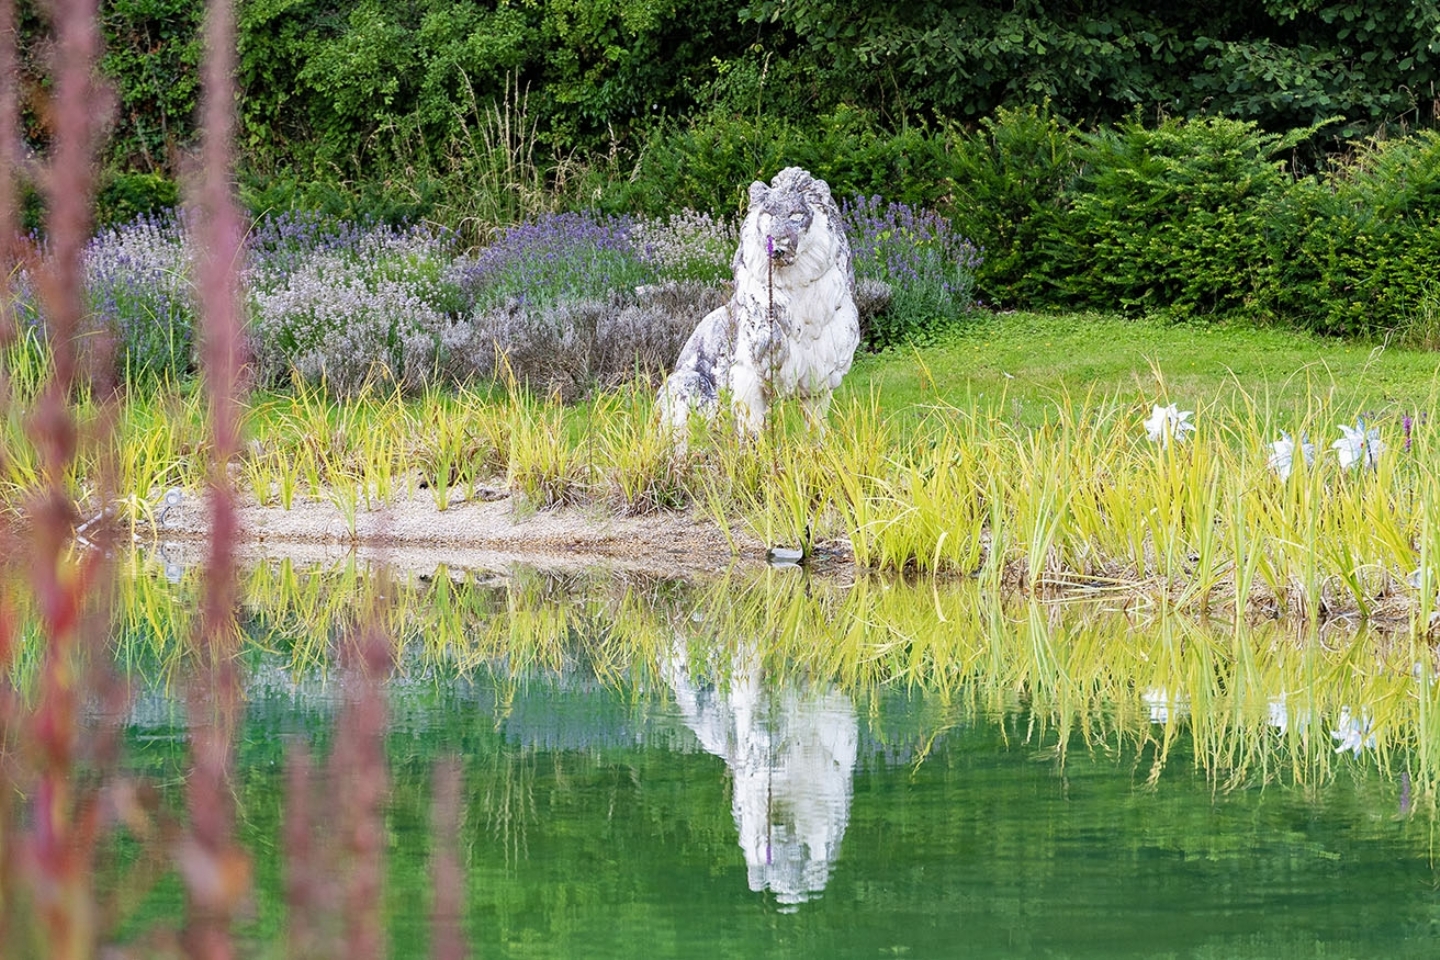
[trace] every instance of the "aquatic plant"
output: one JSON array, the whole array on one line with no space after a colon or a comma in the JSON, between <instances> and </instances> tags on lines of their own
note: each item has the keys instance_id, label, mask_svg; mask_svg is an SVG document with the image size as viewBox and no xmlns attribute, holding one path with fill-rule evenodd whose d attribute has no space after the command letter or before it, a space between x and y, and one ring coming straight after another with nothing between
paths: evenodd
<instances>
[{"instance_id":1,"label":"aquatic plant","mask_svg":"<svg viewBox=\"0 0 1440 960\"><path fill-rule=\"evenodd\" d=\"M566 437L567 426L564 409L557 405L536 403L520 398L511 408L508 485L523 504L532 509L544 509L582 502L593 483L592 471L594 459L584 445L573 444Z\"/></svg>"},{"instance_id":2,"label":"aquatic plant","mask_svg":"<svg viewBox=\"0 0 1440 960\"><path fill-rule=\"evenodd\" d=\"M456 395L436 387L411 396L390 388L367 388L343 402L315 386L256 398L246 416L248 441L237 469L259 501L291 506L304 497L323 502L337 496L351 519L424 487L441 507L483 482L507 488L535 507L593 503L627 511L694 506L727 530L743 529L775 546L830 544L866 567L923 574L978 575L995 588L1038 592L1104 589L1130 598L1125 602L1227 607L1321 619L1347 614L1403 618L1418 615L1425 598L1408 581L1440 528L1440 485L1416 467L1431 443L1428 421L1415 420L1412 458L1379 457L1375 467L1337 484L1338 463L1322 462L1280 484L1255 482L1281 465L1275 445L1259 441L1275 418L1265 410L1209 411L1210 431L1190 435L1182 456L1133 443L1134 424L1153 408L1111 398L1061 399L1041 429L1023 428L975 408L932 407L917 419L883 412L877 397L839 400L823 441L804 431L798 410L783 405L774 431L747 445L719 430L696 438L691 455L667 465L649 446L650 400L645 387L589 388L590 402L571 407L515 380L509 392L477 387ZM125 443L114 463L126 491L108 499L142 536L153 527L156 498L172 485L193 491L205 471L202 405L192 397L128 408L117 421ZM13 444L0 473L7 510L20 511L41 475L37 453L24 441ZM99 462L86 452L64 472L66 486L79 494ZM1333 415L1319 405L1284 434L1303 437Z\"/></svg>"},{"instance_id":3,"label":"aquatic plant","mask_svg":"<svg viewBox=\"0 0 1440 960\"><path fill-rule=\"evenodd\" d=\"M645 384L602 395L596 401L593 418L607 426L599 433L598 498L620 515L639 515L682 508L689 503L689 464L674 455L673 442L657 418L646 415L651 401L649 385Z\"/></svg>"},{"instance_id":4,"label":"aquatic plant","mask_svg":"<svg viewBox=\"0 0 1440 960\"><path fill-rule=\"evenodd\" d=\"M780 683L795 676L833 683L856 697L908 684L954 704L1005 714L1022 711L1060 755L1075 742L1148 757L1150 779L1160 780L1182 735L1194 739L1193 762L1223 787L1278 781L1317 785L1333 778L1341 761L1409 771L1421 795L1434 801L1440 781L1429 718L1440 693L1431 652L1352 625L1301 629L1273 620L1252 624L1218 622L1159 607L1126 613L1105 599L1064 603L994 594L983 581L808 577L761 569L698 583L594 573L581 576L515 568L498 578L481 571L392 576L353 558L306 568L284 560L246 569L244 599L252 631L245 658L280 655L279 669L286 677L314 676L347 656L324 639L344 634L381 594L391 599L382 617L398 670L423 676L464 676L480 670L503 679L586 668L608 686L654 685L680 641L698 678L723 686L736 642L750 643L765 673ZM122 592L122 621L157 626L125 633L127 659L155 671L183 651L185 605L173 601L195 587L187 578L173 585L152 562L133 567L137 589Z\"/></svg>"}]
</instances>

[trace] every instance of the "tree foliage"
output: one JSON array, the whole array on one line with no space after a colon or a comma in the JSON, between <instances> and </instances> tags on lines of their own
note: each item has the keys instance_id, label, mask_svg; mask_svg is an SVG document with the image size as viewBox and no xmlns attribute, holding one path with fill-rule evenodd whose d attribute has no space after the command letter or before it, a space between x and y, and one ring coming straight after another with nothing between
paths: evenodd
<instances>
[{"instance_id":1,"label":"tree foliage","mask_svg":"<svg viewBox=\"0 0 1440 960\"><path fill-rule=\"evenodd\" d=\"M1255 122L1270 133L1340 117L1346 137L1386 124L1433 125L1440 116L1440 0L1377 0L1363 5L1322 0L1269 0L1159 5L1130 0L1024 0L1002 5L971 0L876 4L854 0L689 0L238 0L242 139L251 167L351 178L443 156L499 101L523 95L547 159L639 149L665 124L702 117L749 115L802 126L843 107L863 111L892 129L939 119L973 125L1001 110L1050 104L1055 114L1084 125L1119 121L1140 110L1146 117L1216 115ZM102 0L106 72L116 103L109 161L129 172L173 174L193 135L200 6L176 0ZM28 139L44 147L44 63L49 51L43 3L20 0L20 22Z\"/></svg>"},{"instance_id":2,"label":"tree foliage","mask_svg":"<svg viewBox=\"0 0 1440 960\"><path fill-rule=\"evenodd\" d=\"M794 56L827 64L828 88L840 96L887 102L896 111L939 111L951 117L980 118L997 109L1051 100L1061 115L1092 120L1118 121L1138 106L1187 116L1207 112L1256 121L1271 130L1308 125L1339 114L1356 129L1386 122L1432 122L1440 109L1436 86L1440 46L1440 10L1434 0L1380 0L1362 5L1321 0L1156 4L1122 0L1019 0L1012 4L927 1L879 5L859 0L752 0L740 13L745 20L784 30L796 44Z\"/></svg>"},{"instance_id":3,"label":"tree foliage","mask_svg":"<svg viewBox=\"0 0 1440 960\"><path fill-rule=\"evenodd\" d=\"M495 103L524 95L551 154L605 148L613 141L629 142L659 117L688 109L699 72L714 52L733 45L741 26L720 0L686 4L676 0L502 0L489 3L455 3L450 0L324 0L252 0L241 4L241 73L244 124L252 157L264 164L308 164L353 174L366 164L443 152L460 140L465 126L482 120Z\"/></svg>"}]
</instances>

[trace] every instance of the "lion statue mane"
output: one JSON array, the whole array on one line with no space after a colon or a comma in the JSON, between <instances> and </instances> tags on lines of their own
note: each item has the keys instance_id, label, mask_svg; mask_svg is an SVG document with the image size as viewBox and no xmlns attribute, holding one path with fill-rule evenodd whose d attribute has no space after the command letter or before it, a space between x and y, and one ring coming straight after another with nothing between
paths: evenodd
<instances>
[{"instance_id":1,"label":"lion statue mane","mask_svg":"<svg viewBox=\"0 0 1440 960\"><path fill-rule=\"evenodd\" d=\"M723 397L728 397L739 431L758 434L775 399L798 396L812 425L818 423L827 409L831 394L850 368L860 335L851 252L838 209L827 184L797 166L780 171L769 185L756 181L749 186L749 206L733 261L734 291L728 303L705 316L682 349L674 371L666 380L658 400L662 422L682 437L692 410L712 419Z\"/></svg>"}]
</instances>

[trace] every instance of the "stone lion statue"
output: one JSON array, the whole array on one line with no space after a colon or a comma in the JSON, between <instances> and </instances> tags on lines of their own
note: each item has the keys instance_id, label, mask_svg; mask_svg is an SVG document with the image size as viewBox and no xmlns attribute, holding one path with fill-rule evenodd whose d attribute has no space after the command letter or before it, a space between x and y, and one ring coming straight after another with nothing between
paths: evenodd
<instances>
[{"instance_id":1,"label":"stone lion statue","mask_svg":"<svg viewBox=\"0 0 1440 960\"><path fill-rule=\"evenodd\" d=\"M783 169L768 186L758 180L750 185L748 210L733 261L734 291L728 303L705 316L683 347L674 371L661 389L659 408L663 423L682 438L692 410L711 418L727 396L739 430L751 435L758 434L775 399L798 396L812 425L824 417L831 395L850 368L860 336L851 253L837 206L827 185L799 167Z\"/></svg>"}]
</instances>

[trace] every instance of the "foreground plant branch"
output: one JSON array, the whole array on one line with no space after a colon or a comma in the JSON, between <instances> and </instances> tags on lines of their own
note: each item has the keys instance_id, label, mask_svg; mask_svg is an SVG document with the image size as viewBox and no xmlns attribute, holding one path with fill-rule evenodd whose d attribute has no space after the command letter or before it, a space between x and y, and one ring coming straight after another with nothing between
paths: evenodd
<instances>
[{"instance_id":1,"label":"foreground plant branch","mask_svg":"<svg viewBox=\"0 0 1440 960\"><path fill-rule=\"evenodd\" d=\"M119 949L218 960L234 957L245 907L253 902L251 856L237 837L236 740L247 706L242 672L235 549L241 538L233 470L241 450L245 332L241 306L242 225L232 194L234 12L228 0L212 3L207 20L202 149L192 204L196 228L195 299L203 390L186 393L177 419L162 410L150 423L167 437L134 440L132 416L142 405L121 401L109 333L86 304L86 246L90 239L95 155L108 104L96 81L98 7L92 2L64 0L53 5L56 55L49 137L39 177L46 190L45 256L19 234L15 213L17 109L12 2L0 2L0 182L0 268L0 346L8 360L0 384L4 430L0 459L11 519L0 531L6 570L0 609L0 936L3 952L81 960L107 952L118 935L135 938ZM206 553L194 617L151 618L139 632L163 643L155 631L175 631L186 698L188 757L179 806L166 807L159 786L122 773L120 762L131 705L127 677L116 677L115 560L123 556L125 526L165 522L151 489L159 483L178 501L177 482L206 506ZM323 884L343 891L331 931L307 939L304 918L297 918L297 938L332 956L381 956L385 950L382 884L387 854L384 696L390 661L383 612L377 607L358 622L353 716L327 768L325 785L360 782L338 841L351 853ZM178 874L186 899L178 931L159 926L125 933L155 882L169 873ZM23 563L28 588L12 595L9 563ZM19 337L15 304L24 300L28 321ZM296 907L304 909L308 893L295 886ZM458 814L437 819L437 831Z\"/></svg>"},{"instance_id":2,"label":"foreground plant branch","mask_svg":"<svg viewBox=\"0 0 1440 960\"><path fill-rule=\"evenodd\" d=\"M234 743L244 705L237 655L238 628L234 621L236 598L234 544L239 534L228 468L238 449L243 334L239 282L241 223L231 194L234 111L233 10L229 0L212 0L207 13L203 75L201 179L195 206L199 215L201 240L198 269L202 364L212 454L209 460L208 494L210 537L188 703L192 769L187 782L188 831L179 854L179 867L186 884L188 914L184 940L189 955L206 960L226 960L236 954L231 934L236 914L250 887L250 856L234 841Z\"/></svg>"}]
</instances>

